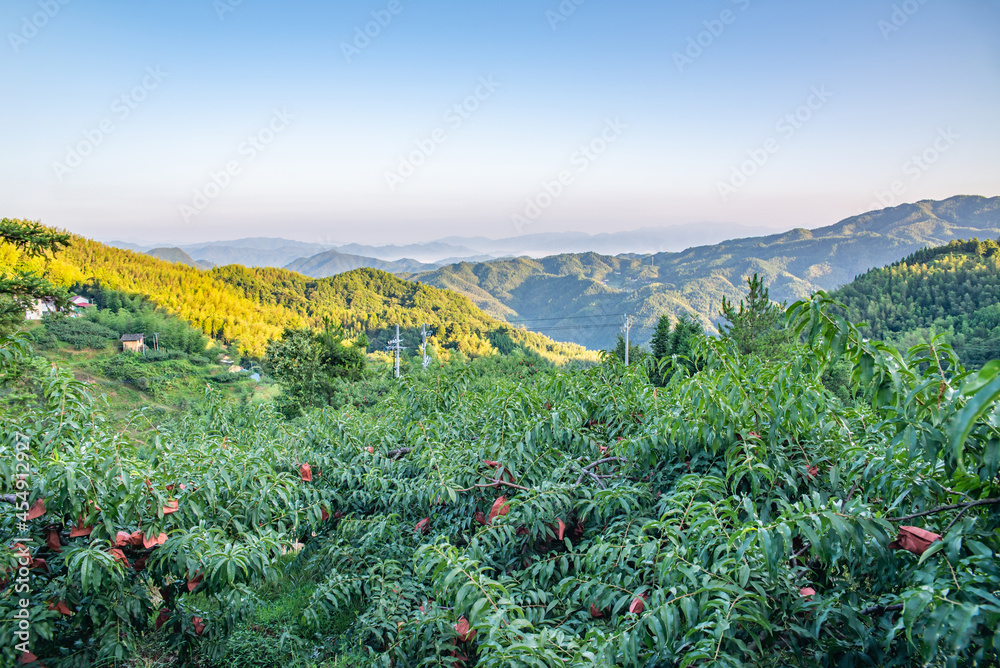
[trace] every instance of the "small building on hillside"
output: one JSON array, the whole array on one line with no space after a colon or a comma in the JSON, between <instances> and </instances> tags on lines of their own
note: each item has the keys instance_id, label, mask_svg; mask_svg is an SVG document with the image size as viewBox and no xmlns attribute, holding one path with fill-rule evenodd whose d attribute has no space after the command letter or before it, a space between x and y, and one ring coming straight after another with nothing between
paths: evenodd
<instances>
[{"instance_id":1,"label":"small building on hillside","mask_svg":"<svg viewBox=\"0 0 1000 668\"><path fill-rule=\"evenodd\" d=\"M75 296L71 298L72 316L76 317L80 317L86 309L93 307L94 305L85 298L81 296Z\"/></svg>"},{"instance_id":2,"label":"small building on hillside","mask_svg":"<svg viewBox=\"0 0 1000 668\"><path fill-rule=\"evenodd\" d=\"M123 334L120 340L122 344L122 351L143 352L145 348L144 341L144 334Z\"/></svg>"},{"instance_id":3,"label":"small building on hillside","mask_svg":"<svg viewBox=\"0 0 1000 668\"><path fill-rule=\"evenodd\" d=\"M27 310L25 316L26 320L41 320L47 314L59 313L60 309L52 298L36 300L33 306ZM70 317L81 317L85 310L94 306L90 301L81 296L73 296L70 300L69 310L63 312L68 313Z\"/></svg>"},{"instance_id":4,"label":"small building on hillside","mask_svg":"<svg viewBox=\"0 0 1000 668\"><path fill-rule=\"evenodd\" d=\"M25 318L30 321L41 320L46 314L59 312L57 307L52 299L40 299L35 301L34 305L26 311Z\"/></svg>"}]
</instances>

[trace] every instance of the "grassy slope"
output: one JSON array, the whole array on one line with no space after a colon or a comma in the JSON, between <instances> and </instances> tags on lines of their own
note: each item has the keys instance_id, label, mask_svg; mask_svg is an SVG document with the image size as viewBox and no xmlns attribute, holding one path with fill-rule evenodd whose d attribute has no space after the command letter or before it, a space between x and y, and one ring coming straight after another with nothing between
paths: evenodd
<instances>
[{"instance_id":1,"label":"grassy slope","mask_svg":"<svg viewBox=\"0 0 1000 668\"><path fill-rule=\"evenodd\" d=\"M170 379L161 383L155 392L142 391L133 385L109 378L102 371L102 365L119 354L117 345L111 341L102 349L91 348L82 350L58 341L52 348L36 349L36 353L50 361L68 367L77 379L91 385L94 392L107 398L110 415L115 421L125 421L136 408L147 407L153 409L162 417L188 410L199 403L208 384L232 399L260 402L272 399L278 394L278 387L272 384L256 383L248 379L225 383L212 382L210 378L230 373L227 367L213 364L198 366L184 359L144 364L151 376L170 375ZM40 322L26 323L25 331L34 332L43 326Z\"/></svg>"}]
</instances>

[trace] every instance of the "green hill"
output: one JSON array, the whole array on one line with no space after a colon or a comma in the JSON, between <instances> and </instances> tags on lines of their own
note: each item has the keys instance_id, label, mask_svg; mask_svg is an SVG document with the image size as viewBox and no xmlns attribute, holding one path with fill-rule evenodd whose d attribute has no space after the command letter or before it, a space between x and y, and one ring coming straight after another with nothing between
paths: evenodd
<instances>
[{"instance_id":1,"label":"green hill","mask_svg":"<svg viewBox=\"0 0 1000 668\"><path fill-rule=\"evenodd\" d=\"M954 347L967 366L980 366L990 360L1000 358L1000 245L995 241L953 241L946 245L919 251L890 266L868 271L832 295L847 306L849 319L868 323L864 330L871 338L890 341L905 347L928 341L937 333L944 333L946 341Z\"/></svg>"},{"instance_id":2,"label":"green hill","mask_svg":"<svg viewBox=\"0 0 1000 668\"><path fill-rule=\"evenodd\" d=\"M746 293L744 278L756 272L764 277L773 299L793 301L818 289L833 290L871 268L888 264L929 245L942 245L954 239L1000 235L1000 198L960 196L941 201L924 201L860 215L820 229L797 229L782 234L733 240L676 253L613 257L592 253L554 256L540 260L522 258L473 264L461 263L415 276L416 280L463 293L487 312L512 322L524 323L543 334L595 348L612 347L624 313L638 319L633 334L638 341L649 340L660 314L692 314L712 331L723 296L736 300Z\"/></svg>"},{"instance_id":3,"label":"green hill","mask_svg":"<svg viewBox=\"0 0 1000 668\"><path fill-rule=\"evenodd\" d=\"M286 327L318 326L328 316L352 332L364 331L377 337L391 326L416 327L426 323L438 329L431 343L443 352L453 350L472 356L488 354L518 346L535 351L558 364L572 359L593 360L595 355L578 346L560 344L532 332L514 330L479 310L466 297L430 286L410 283L375 269L361 269L325 279L313 279L283 269L251 269L235 265L204 271L125 249L115 248L74 234L70 246L53 259L23 258L14 247L0 245L0 275L21 268L47 274L54 282L69 287L95 286L145 297L154 304L186 320L212 338L225 343L239 342L241 350L253 355L262 355L268 341L278 338Z\"/></svg>"},{"instance_id":4,"label":"green hill","mask_svg":"<svg viewBox=\"0 0 1000 668\"><path fill-rule=\"evenodd\" d=\"M537 333L512 328L485 313L460 294L423 284L403 280L383 271L370 268L358 269L327 278L313 279L288 270L275 268L249 268L237 265L231 265L208 272L212 277L236 290L243 296L263 305L287 310L312 325L319 326L327 316L343 324L348 331L368 333L373 339L371 349L380 349L394 335L397 324L405 331L404 344L412 351L417 347L416 330L427 324L435 333L428 338L431 346L445 350L456 350L471 356L490 354L498 350L508 352L507 338L512 344L537 352L551 361L561 362L573 359L592 360L596 357L578 346L557 343Z\"/></svg>"}]
</instances>

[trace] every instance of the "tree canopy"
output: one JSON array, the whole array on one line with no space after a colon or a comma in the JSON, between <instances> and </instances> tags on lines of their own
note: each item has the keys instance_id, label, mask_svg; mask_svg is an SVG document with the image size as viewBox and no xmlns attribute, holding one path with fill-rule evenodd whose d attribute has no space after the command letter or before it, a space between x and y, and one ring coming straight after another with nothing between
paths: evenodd
<instances>
[{"instance_id":1,"label":"tree canopy","mask_svg":"<svg viewBox=\"0 0 1000 668\"><path fill-rule=\"evenodd\" d=\"M871 270L835 292L833 296L847 307L843 314L851 320L866 322L864 330L871 338L890 341L905 347L927 342L939 333L953 347L967 366L980 367L991 360L1000 358L1000 245L997 241L972 239L921 250L890 266Z\"/></svg>"},{"instance_id":2,"label":"tree canopy","mask_svg":"<svg viewBox=\"0 0 1000 668\"><path fill-rule=\"evenodd\" d=\"M746 280L750 292L745 298L740 300L738 308L724 296L722 300L722 307L720 315L728 321L719 326L721 334L735 343L738 351L744 355L753 355L768 359L778 359L785 355L791 342L791 336L784 323L784 308L769 299L769 291L760 275L754 274Z\"/></svg>"},{"instance_id":3,"label":"tree canopy","mask_svg":"<svg viewBox=\"0 0 1000 668\"><path fill-rule=\"evenodd\" d=\"M38 274L37 268L27 265L22 259L46 261L69 244L70 235L44 227L36 222L3 218L0 222L0 334L9 333L24 320L25 312L39 300L51 300L57 308L67 308L69 295L65 291Z\"/></svg>"},{"instance_id":4,"label":"tree canopy","mask_svg":"<svg viewBox=\"0 0 1000 668\"><path fill-rule=\"evenodd\" d=\"M362 377L366 360L364 352L368 342L363 336L354 341L345 341L344 330L327 319L323 330L291 329L285 331L281 339L270 343L264 358L264 369L281 384L283 391L283 410L290 415L300 414L303 407L328 406L333 404L337 394L344 391L344 381L357 381Z\"/></svg>"}]
</instances>

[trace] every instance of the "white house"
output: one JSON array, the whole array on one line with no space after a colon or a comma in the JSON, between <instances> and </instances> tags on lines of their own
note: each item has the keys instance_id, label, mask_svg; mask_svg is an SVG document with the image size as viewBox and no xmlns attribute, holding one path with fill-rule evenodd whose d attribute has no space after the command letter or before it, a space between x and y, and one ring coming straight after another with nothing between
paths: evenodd
<instances>
[{"instance_id":1,"label":"white house","mask_svg":"<svg viewBox=\"0 0 1000 668\"><path fill-rule=\"evenodd\" d=\"M45 314L58 312L59 310L52 299L40 299L35 302L33 307L27 310L25 316L26 320L41 320ZM85 309L95 306L82 296L73 296L70 301L70 309L69 313L71 317L77 317L81 316Z\"/></svg>"},{"instance_id":2,"label":"white house","mask_svg":"<svg viewBox=\"0 0 1000 668\"><path fill-rule=\"evenodd\" d=\"M75 312L81 312L85 309L89 308L93 306L87 299L81 296L75 296L70 300Z\"/></svg>"},{"instance_id":3,"label":"white house","mask_svg":"<svg viewBox=\"0 0 1000 668\"><path fill-rule=\"evenodd\" d=\"M26 320L41 320L46 313L56 313L58 310L53 300L49 299L41 300L35 300L34 306L26 311Z\"/></svg>"}]
</instances>

